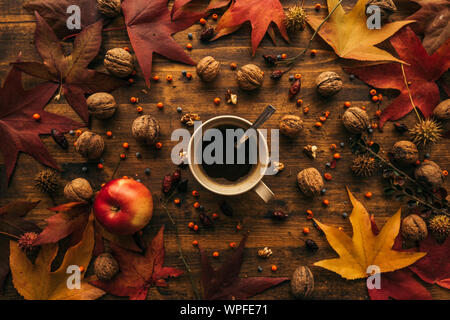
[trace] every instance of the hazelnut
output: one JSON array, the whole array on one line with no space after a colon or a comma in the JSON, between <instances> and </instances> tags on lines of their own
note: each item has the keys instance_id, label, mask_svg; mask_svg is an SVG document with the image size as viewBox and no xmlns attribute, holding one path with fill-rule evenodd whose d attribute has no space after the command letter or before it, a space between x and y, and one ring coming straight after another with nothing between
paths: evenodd
<instances>
[{"instance_id":1,"label":"hazelnut","mask_svg":"<svg viewBox=\"0 0 450 320\"><path fill-rule=\"evenodd\" d=\"M94 193L92 188L90 184L86 179L82 178L78 178L73 180L66 185L64 189L64 194L67 199L71 201L78 202L85 202L89 201L92 197Z\"/></svg>"},{"instance_id":2,"label":"hazelnut","mask_svg":"<svg viewBox=\"0 0 450 320\"><path fill-rule=\"evenodd\" d=\"M111 94L103 92L99 92L92 95L88 97L86 101L88 109L90 114L94 115L98 119L106 119L111 118L114 114L117 108L117 104L114 98Z\"/></svg>"},{"instance_id":3,"label":"hazelnut","mask_svg":"<svg viewBox=\"0 0 450 320\"><path fill-rule=\"evenodd\" d=\"M438 104L438 106L434 109L433 114L437 119L442 120L450 120L450 99L447 99Z\"/></svg>"},{"instance_id":4,"label":"hazelnut","mask_svg":"<svg viewBox=\"0 0 450 320\"><path fill-rule=\"evenodd\" d=\"M198 62L196 69L197 73L202 80L206 82L209 82L215 79L218 74L220 70L220 63L217 61L211 56L206 56Z\"/></svg>"},{"instance_id":5,"label":"hazelnut","mask_svg":"<svg viewBox=\"0 0 450 320\"><path fill-rule=\"evenodd\" d=\"M286 115L281 118L279 125L280 131L283 134L292 138L296 137L301 131L303 128L303 122L300 118L300 117L293 115Z\"/></svg>"},{"instance_id":6,"label":"hazelnut","mask_svg":"<svg viewBox=\"0 0 450 320\"><path fill-rule=\"evenodd\" d=\"M312 167L303 170L298 173L297 178L297 183L299 187L303 194L309 197L319 194L322 189L323 189L324 183L321 175L317 169Z\"/></svg>"},{"instance_id":7,"label":"hazelnut","mask_svg":"<svg viewBox=\"0 0 450 320\"><path fill-rule=\"evenodd\" d=\"M408 165L413 164L419 159L419 155L418 150L416 146L413 142L407 141L399 141L394 144L392 152L393 152L393 156L396 161L397 162L402 165Z\"/></svg>"},{"instance_id":8,"label":"hazelnut","mask_svg":"<svg viewBox=\"0 0 450 320\"><path fill-rule=\"evenodd\" d=\"M319 94L325 97L329 97L337 93L342 89L343 85L341 77L336 73L335 72L327 71L329 72L324 72L319 75L316 79L316 84L317 90Z\"/></svg>"},{"instance_id":9,"label":"hazelnut","mask_svg":"<svg viewBox=\"0 0 450 320\"><path fill-rule=\"evenodd\" d=\"M429 160L421 163L416 169L414 174L416 179L421 183L433 190L438 189L442 185L444 181L444 177L441 168L434 162Z\"/></svg>"},{"instance_id":10,"label":"hazelnut","mask_svg":"<svg viewBox=\"0 0 450 320\"><path fill-rule=\"evenodd\" d=\"M80 135L76 141L76 151L84 157L91 160L98 159L102 155L104 148L104 142L103 138L99 135L88 131L86 131Z\"/></svg>"},{"instance_id":11,"label":"hazelnut","mask_svg":"<svg viewBox=\"0 0 450 320\"><path fill-rule=\"evenodd\" d=\"M144 142L150 145L154 145L159 137L160 131L160 126L157 120L153 117L149 115L144 115L135 119L132 125L132 133L135 139L140 142Z\"/></svg>"},{"instance_id":12,"label":"hazelnut","mask_svg":"<svg viewBox=\"0 0 450 320\"><path fill-rule=\"evenodd\" d=\"M118 16L121 12L121 0L97 0L97 7L100 12L104 15L111 18Z\"/></svg>"},{"instance_id":13,"label":"hazelnut","mask_svg":"<svg viewBox=\"0 0 450 320\"><path fill-rule=\"evenodd\" d=\"M301 267L296 268L292 276L290 284L292 293L297 299L306 298L311 295L314 289L314 279L313 275L311 271L308 267L304 266L299 266Z\"/></svg>"},{"instance_id":14,"label":"hazelnut","mask_svg":"<svg viewBox=\"0 0 450 320\"><path fill-rule=\"evenodd\" d=\"M99 280L106 281L111 280L119 271L119 265L115 258L109 253L104 253L99 255L96 259L94 263L94 270L95 274Z\"/></svg>"},{"instance_id":15,"label":"hazelnut","mask_svg":"<svg viewBox=\"0 0 450 320\"><path fill-rule=\"evenodd\" d=\"M420 241L426 238L428 234L427 228L426 224L422 218L415 214L411 214L402 220L401 229L401 233L404 238L415 241Z\"/></svg>"},{"instance_id":16,"label":"hazelnut","mask_svg":"<svg viewBox=\"0 0 450 320\"><path fill-rule=\"evenodd\" d=\"M356 107L352 107L347 109L343 115L342 120L345 127L349 132L354 133L360 133L367 129L369 125L369 117L366 111L360 108Z\"/></svg>"},{"instance_id":17,"label":"hazelnut","mask_svg":"<svg viewBox=\"0 0 450 320\"><path fill-rule=\"evenodd\" d=\"M241 89L249 91L254 90L262 86L264 76L264 72L257 66L253 64L248 64L239 69L236 75L238 84Z\"/></svg>"},{"instance_id":18,"label":"hazelnut","mask_svg":"<svg viewBox=\"0 0 450 320\"><path fill-rule=\"evenodd\" d=\"M127 77L132 73L134 69L133 58L131 54L127 51L121 48L115 48L108 51L107 52L104 59L104 64L108 72L114 76L121 78Z\"/></svg>"}]
</instances>

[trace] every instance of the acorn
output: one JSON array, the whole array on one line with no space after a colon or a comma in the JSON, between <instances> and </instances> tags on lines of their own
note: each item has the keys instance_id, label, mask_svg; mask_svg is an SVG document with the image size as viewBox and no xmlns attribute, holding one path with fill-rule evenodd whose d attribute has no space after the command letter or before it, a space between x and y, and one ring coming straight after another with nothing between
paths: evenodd
<instances>
[{"instance_id":1,"label":"acorn","mask_svg":"<svg viewBox=\"0 0 450 320\"><path fill-rule=\"evenodd\" d=\"M56 193L59 186L59 180L58 175L56 171L51 169L44 169L37 174L34 179L34 183L35 187L41 191L43 193L48 194L52 194Z\"/></svg>"}]
</instances>

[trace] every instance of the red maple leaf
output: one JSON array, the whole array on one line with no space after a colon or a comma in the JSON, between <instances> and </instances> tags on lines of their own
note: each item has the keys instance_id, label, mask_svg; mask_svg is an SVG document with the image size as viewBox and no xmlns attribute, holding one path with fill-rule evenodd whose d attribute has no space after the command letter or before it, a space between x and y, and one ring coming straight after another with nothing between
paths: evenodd
<instances>
[{"instance_id":1,"label":"red maple leaf","mask_svg":"<svg viewBox=\"0 0 450 320\"><path fill-rule=\"evenodd\" d=\"M102 19L103 17L97 7L97 0L28 0L22 6L27 10L31 12L37 11L52 27L57 36L60 38L80 32L79 28L70 30L67 26L67 21L71 14L67 12L68 8L73 5L79 6L81 14L80 18L81 22L81 29L82 29Z\"/></svg>"},{"instance_id":2,"label":"red maple leaf","mask_svg":"<svg viewBox=\"0 0 450 320\"><path fill-rule=\"evenodd\" d=\"M19 152L23 152L29 154L44 165L58 169L57 163L51 156L40 139L39 135L46 135L50 134L52 129L57 129L63 132L67 132L72 129L80 127L83 125L68 118L44 111L46 105L52 96L57 87L55 83L45 83L29 90L24 89L22 83L22 73L16 68L12 68L4 82L3 86L0 90L0 141L0 150L4 157L8 182L9 182L15 166ZM33 120L34 114L40 114L40 121Z\"/></svg>"},{"instance_id":3,"label":"red maple leaf","mask_svg":"<svg viewBox=\"0 0 450 320\"><path fill-rule=\"evenodd\" d=\"M168 0L155 0L151 1L145 0L124 0L122 3L122 10L125 18L125 22L130 40L138 61L143 73L147 86L150 87L150 83L153 53L157 53L172 60L184 63L194 65L195 63L187 54L184 50L171 36L175 33L180 31L186 28L186 22L182 19L178 21L172 21L167 5Z\"/></svg>"},{"instance_id":4,"label":"red maple leaf","mask_svg":"<svg viewBox=\"0 0 450 320\"><path fill-rule=\"evenodd\" d=\"M450 237L441 245L429 235L425 240L421 241L418 250L422 252L427 252L427 255L409 267L416 274L425 282L438 285L445 288L450 289Z\"/></svg>"},{"instance_id":5,"label":"red maple leaf","mask_svg":"<svg viewBox=\"0 0 450 320\"><path fill-rule=\"evenodd\" d=\"M450 38L434 53L430 57L423 47L420 40L410 28L406 27L399 31L391 38L390 42L397 52L400 59L409 64L404 66L404 70L413 101L417 107L425 117L429 117L440 100L439 88L435 82L440 78L443 73L449 69L450 65ZM380 118L381 127L387 120L398 120L407 114L413 109L405 82L400 64L396 63L391 63L372 66L355 68L344 68L346 72L356 75L359 79L376 88L387 89L395 89L400 91L400 95L388 106L383 111Z\"/></svg>"},{"instance_id":6,"label":"red maple leaf","mask_svg":"<svg viewBox=\"0 0 450 320\"><path fill-rule=\"evenodd\" d=\"M289 278L279 277L259 277L239 278L239 274L243 260L243 256L245 245L248 235L245 235L241 241L239 246L235 251L218 270L214 270L210 264L204 251L200 248L202 269L201 278L201 282L203 287L204 299L213 300L240 299L246 299L264 291L285 281L289 280Z\"/></svg>"},{"instance_id":7,"label":"red maple leaf","mask_svg":"<svg viewBox=\"0 0 450 320\"><path fill-rule=\"evenodd\" d=\"M103 25L102 20L85 28L75 39L73 51L69 56L65 56L60 43L54 32L43 18L35 11L36 20L35 46L44 63L36 62L23 62L15 63L15 66L24 72L31 75L51 82L54 89L53 94L60 85L61 90L67 101L87 124L89 117L85 94L92 94L98 92L111 91L128 83L124 80L115 78L103 73L93 70L87 68L90 62L97 56L100 49L102 36L101 34Z\"/></svg>"},{"instance_id":8,"label":"red maple leaf","mask_svg":"<svg viewBox=\"0 0 450 320\"><path fill-rule=\"evenodd\" d=\"M425 287L415 280L411 271L406 268L405 269L397 270L393 272L385 273L380 274L380 289L375 288L373 289L368 289L369 296L373 300L387 300L391 298L399 300L428 300L432 299L431 295ZM394 242L393 249L400 251L402 248L402 240L400 234ZM370 218L372 230L375 235L378 235L379 230L374 220L373 214ZM419 262L427 257L425 257L418 261Z\"/></svg>"},{"instance_id":9,"label":"red maple leaf","mask_svg":"<svg viewBox=\"0 0 450 320\"><path fill-rule=\"evenodd\" d=\"M264 1L256 0L234 0L229 8L220 19L216 27L217 35L211 40L213 40L236 31L245 21L250 21L252 28L252 54L255 55L256 50L272 22L276 24L281 34L288 43L289 39L284 22L285 16L284 10L279 0L268 0Z\"/></svg>"},{"instance_id":10,"label":"red maple leaf","mask_svg":"<svg viewBox=\"0 0 450 320\"><path fill-rule=\"evenodd\" d=\"M118 296L126 296L133 300L145 300L147 296L149 288L153 286L167 286L165 279L172 277L177 277L183 274L183 271L175 268L167 267L163 267L165 255L163 234L164 232L164 226L163 226L148 247L144 255L139 254L128 250L123 249L111 242L112 253L119 263L120 271L112 280L106 281L96 280L89 283L111 294Z\"/></svg>"}]
</instances>

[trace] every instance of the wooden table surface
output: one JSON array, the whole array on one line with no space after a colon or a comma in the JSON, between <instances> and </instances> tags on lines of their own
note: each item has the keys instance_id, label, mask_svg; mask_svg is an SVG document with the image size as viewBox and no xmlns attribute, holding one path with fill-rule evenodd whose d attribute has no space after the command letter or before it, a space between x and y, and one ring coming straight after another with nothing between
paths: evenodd
<instances>
[{"instance_id":1,"label":"wooden table surface","mask_svg":"<svg viewBox=\"0 0 450 320\"><path fill-rule=\"evenodd\" d=\"M375 217L377 224L382 225L402 205L383 196L382 179L379 172L369 179L355 178L349 168L354 157L348 146L349 135L344 129L341 122L344 101L351 101L354 106L366 106L370 116L374 117L376 106L368 100L369 87L358 80L351 81L342 68L343 62L318 36L310 47L318 50L318 56L296 63L290 74L301 73L303 82L300 96L311 111L306 115L288 97L289 80L286 74L279 82L268 79L271 69L264 64L261 54L286 54L293 56L305 47L312 33L310 28L290 35L291 43L287 45L277 33L277 47L265 36L254 57L251 56L250 29L248 25L232 35L207 44L198 41L201 25L197 24L173 36L182 47L191 42L194 49L188 53L197 61L209 54L222 63L221 73L213 83L202 83L196 75L194 67L172 62L155 54L152 71L163 79L170 73L175 80L170 84L163 80L153 84L147 94L142 92L145 86L140 69L133 86L112 92L120 106L113 119L106 121L92 119L91 130L104 136L109 129L115 134L110 140L105 137L106 147L104 154L105 171L96 170L96 163L88 163L89 172L83 173L81 169L87 163L73 148L74 137L67 135L70 145L69 151L62 150L49 136L42 138L48 149L63 169L61 174L62 184L76 177L86 177L96 189L106 180L118 161L123 141L130 144L129 156L120 166L117 175L138 178L155 194L155 210L153 219L145 229L145 239L151 239L162 225L166 225L165 237L166 255L165 265L184 268L178 256L174 229L159 202L162 177L177 169L170 161L171 148L177 143L170 140L172 130L183 127L176 109L179 105L186 112L196 112L204 121L218 115L237 115L252 121L270 103L278 109L263 128L277 128L279 119L285 114L296 114L303 118L305 125L304 133L292 140L285 137L280 138L280 159L285 165L285 170L277 175L264 177L264 181L273 191L289 213L287 221L274 221L265 215L274 204L267 205L253 192L227 199L235 211L231 218L221 214L213 229L201 228L196 234L187 228L188 221L198 221L198 214L192 205L195 199L188 193L181 208L170 205L181 239L182 249L193 271L194 278L198 283L200 274L199 253L190 243L196 238L207 251L219 250L222 256L213 262L214 267L225 261L230 252L229 243L241 241L242 233L235 230L239 222L250 233L240 274L251 276L290 276L297 266L304 265L311 267L315 280L314 299L368 299L365 280L347 281L336 274L312 265L319 260L337 257L326 240L305 217L305 210L310 209L320 221L337 227L341 226L351 235L350 221L341 217L343 212L352 212L345 189L346 185ZM17 55L22 51L23 61L40 60L33 45L34 17L22 8L21 1L5 0L0 2L0 79L4 79ZM0 205L19 199L41 200L40 205L29 214L29 218L45 226L44 219L52 215L46 208L53 206L51 199L35 190L32 179L44 167L26 154L21 154L9 188L6 183L5 168L0 156ZM326 194L312 199L303 198L296 186L296 173L306 167L315 167L322 173L326 172L325 164L333 156L328 146L345 142L345 147L337 150L342 156L336 169L332 169L333 180L325 182ZM160 151L137 144L131 134L131 124L138 115L129 100L131 96L139 97L145 113L153 115L160 121L163 147ZM230 62L236 62L239 67L249 63L256 63L267 73L261 90L248 93L238 89L235 79L235 72L229 69ZM344 89L330 100L319 98L315 89L315 79L322 71L335 71L343 77ZM182 299L194 297L187 276L169 280L168 288L151 290L149 299ZM116 47L131 47L125 30L105 32L100 54L91 66L102 70L102 57L107 50ZM203 189L194 179L187 168L181 174L189 179L189 190L200 190L199 200L206 210L220 213L219 205L223 198ZM375 131L372 138L387 152L397 140L405 138L395 131L392 123L387 123L383 132ZM427 151L442 168L450 169L450 153L447 141L443 141ZM292 299L288 282L258 295L254 299ZM51 101L46 110L79 119L63 98L60 102ZM235 107L222 102L218 107L212 102L215 97L223 98L227 88L237 93L239 102ZM299 238L306 238L302 234L303 227L311 227L308 237L316 241L320 249L315 253L308 252ZM436 299L450 299L449 291L422 282ZM301 151L306 144L316 144L320 150L317 159L311 160ZM18 299L22 297L14 290L9 276L3 298ZM313 128L317 119L326 110L332 111L330 117L321 129ZM257 257L257 250L268 245L274 252L267 261ZM384 108L396 95L395 91L385 91ZM414 11L417 7L402 6L400 14L404 16ZM184 80L180 73L185 70L194 74L193 81ZM316 14L313 8L315 1L304 1L310 14ZM416 120L411 113L402 122L411 125ZM40 82L25 76L25 85L30 86ZM61 189L55 200L59 204L65 202ZM368 190L374 193L370 201L363 197ZM155 104L160 101L164 102L164 110L158 110ZM330 205L326 208L321 205L323 198L329 199ZM269 268L272 264L279 266L275 275ZM150 176L143 174L146 167L152 168ZM283 0L283 5L287 6L296 2ZM188 32L194 33L194 40L188 40ZM123 19L119 18L113 25L120 26ZM142 153L142 159L135 158L135 152ZM344 6L348 9L353 1L346 1ZM260 274L257 270L258 264L264 269ZM450 188L448 179L445 186Z\"/></svg>"}]
</instances>

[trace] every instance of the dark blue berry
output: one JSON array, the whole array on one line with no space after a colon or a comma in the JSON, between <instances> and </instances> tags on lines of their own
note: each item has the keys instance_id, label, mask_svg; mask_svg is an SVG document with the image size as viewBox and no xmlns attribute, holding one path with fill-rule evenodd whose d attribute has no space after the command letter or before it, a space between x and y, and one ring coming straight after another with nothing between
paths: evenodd
<instances>
[{"instance_id":1,"label":"dark blue berry","mask_svg":"<svg viewBox=\"0 0 450 320\"><path fill-rule=\"evenodd\" d=\"M349 78L350 80L354 80L355 79L355 75L351 74L350 74Z\"/></svg>"},{"instance_id":2,"label":"dark blue berry","mask_svg":"<svg viewBox=\"0 0 450 320\"><path fill-rule=\"evenodd\" d=\"M260 266L258 266L257 270L259 271L257 272L262 272L263 270L264 269Z\"/></svg>"},{"instance_id":3,"label":"dark blue berry","mask_svg":"<svg viewBox=\"0 0 450 320\"><path fill-rule=\"evenodd\" d=\"M369 128L368 131L370 134L373 133L373 129L371 128Z\"/></svg>"},{"instance_id":4,"label":"dark blue berry","mask_svg":"<svg viewBox=\"0 0 450 320\"><path fill-rule=\"evenodd\" d=\"M181 107L177 107L177 109L176 109L178 113L181 113L182 112L182 108Z\"/></svg>"},{"instance_id":5,"label":"dark blue berry","mask_svg":"<svg viewBox=\"0 0 450 320\"><path fill-rule=\"evenodd\" d=\"M74 135L75 134L74 130L70 130L69 133L70 135Z\"/></svg>"},{"instance_id":6,"label":"dark blue berry","mask_svg":"<svg viewBox=\"0 0 450 320\"><path fill-rule=\"evenodd\" d=\"M280 60L282 59L281 55L277 55L277 59Z\"/></svg>"},{"instance_id":7,"label":"dark blue berry","mask_svg":"<svg viewBox=\"0 0 450 320\"><path fill-rule=\"evenodd\" d=\"M150 168L146 168L144 171L145 174L148 175L150 174Z\"/></svg>"},{"instance_id":8,"label":"dark blue berry","mask_svg":"<svg viewBox=\"0 0 450 320\"><path fill-rule=\"evenodd\" d=\"M188 39L193 39L193 37L192 33L188 33Z\"/></svg>"},{"instance_id":9,"label":"dark blue berry","mask_svg":"<svg viewBox=\"0 0 450 320\"><path fill-rule=\"evenodd\" d=\"M137 182L141 183L142 181L140 179L136 179Z\"/></svg>"},{"instance_id":10,"label":"dark blue berry","mask_svg":"<svg viewBox=\"0 0 450 320\"><path fill-rule=\"evenodd\" d=\"M326 165L327 167L331 167L331 163L329 162L327 162Z\"/></svg>"},{"instance_id":11,"label":"dark blue berry","mask_svg":"<svg viewBox=\"0 0 450 320\"><path fill-rule=\"evenodd\" d=\"M182 73L183 76L186 76L187 72L183 70Z\"/></svg>"},{"instance_id":12,"label":"dark blue berry","mask_svg":"<svg viewBox=\"0 0 450 320\"><path fill-rule=\"evenodd\" d=\"M294 76L292 75L289 76L289 81L293 81L294 80Z\"/></svg>"},{"instance_id":13,"label":"dark blue berry","mask_svg":"<svg viewBox=\"0 0 450 320\"><path fill-rule=\"evenodd\" d=\"M340 147L343 148L345 147L345 143L344 142L340 142Z\"/></svg>"},{"instance_id":14,"label":"dark blue berry","mask_svg":"<svg viewBox=\"0 0 450 320\"><path fill-rule=\"evenodd\" d=\"M83 168L82 166L82 172L87 172L88 170L88 168L84 166Z\"/></svg>"},{"instance_id":15,"label":"dark blue berry","mask_svg":"<svg viewBox=\"0 0 450 320\"><path fill-rule=\"evenodd\" d=\"M138 152L136 152L136 156L137 158L141 158L143 156Z\"/></svg>"},{"instance_id":16,"label":"dark blue berry","mask_svg":"<svg viewBox=\"0 0 450 320\"><path fill-rule=\"evenodd\" d=\"M343 214L342 212L342 217L345 218L349 217L348 216L348 215L345 211Z\"/></svg>"},{"instance_id":17,"label":"dark blue berry","mask_svg":"<svg viewBox=\"0 0 450 320\"><path fill-rule=\"evenodd\" d=\"M428 153L426 153L425 155L425 159L426 157L427 159L431 157L432 156Z\"/></svg>"},{"instance_id":18,"label":"dark blue berry","mask_svg":"<svg viewBox=\"0 0 450 320\"><path fill-rule=\"evenodd\" d=\"M327 190L325 188L321 190L321 194L324 195L325 194Z\"/></svg>"}]
</instances>

